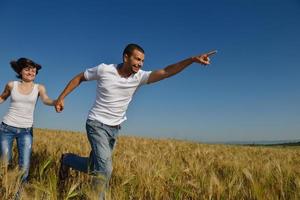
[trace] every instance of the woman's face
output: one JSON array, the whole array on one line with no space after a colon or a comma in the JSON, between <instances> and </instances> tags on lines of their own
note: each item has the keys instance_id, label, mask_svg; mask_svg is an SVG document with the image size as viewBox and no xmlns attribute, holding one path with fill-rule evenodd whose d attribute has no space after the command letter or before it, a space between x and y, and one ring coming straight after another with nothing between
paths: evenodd
<instances>
[{"instance_id":1,"label":"woman's face","mask_svg":"<svg viewBox=\"0 0 300 200\"><path fill-rule=\"evenodd\" d=\"M36 68L34 67L28 66L30 67L27 67L23 68L20 74L22 78L23 81L27 82L34 81L36 74Z\"/></svg>"}]
</instances>

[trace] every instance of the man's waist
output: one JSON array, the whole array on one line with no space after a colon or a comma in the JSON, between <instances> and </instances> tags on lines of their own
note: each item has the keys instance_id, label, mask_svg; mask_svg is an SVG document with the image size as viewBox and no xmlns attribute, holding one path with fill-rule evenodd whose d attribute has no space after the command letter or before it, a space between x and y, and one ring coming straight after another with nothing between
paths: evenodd
<instances>
[{"instance_id":1,"label":"man's waist","mask_svg":"<svg viewBox=\"0 0 300 200\"><path fill-rule=\"evenodd\" d=\"M108 113L98 113L91 110L90 109L89 115L88 113L87 119L94 120L104 124L111 127L118 127L127 119L126 116L122 115L122 116L115 115L111 115Z\"/></svg>"},{"instance_id":2,"label":"man's waist","mask_svg":"<svg viewBox=\"0 0 300 200\"><path fill-rule=\"evenodd\" d=\"M98 123L99 125L104 126L111 127L109 128L121 129L121 124L114 125L110 125L102 122L96 119L92 119L88 118L87 121L93 121Z\"/></svg>"}]
</instances>

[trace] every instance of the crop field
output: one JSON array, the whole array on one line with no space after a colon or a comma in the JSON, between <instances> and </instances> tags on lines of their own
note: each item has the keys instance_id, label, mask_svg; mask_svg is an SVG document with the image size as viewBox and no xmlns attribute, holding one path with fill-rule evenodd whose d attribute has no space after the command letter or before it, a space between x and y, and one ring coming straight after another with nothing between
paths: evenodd
<instances>
[{"instance_id":1,"label":"crop field","mask_svg":"<svg viewBox=\"0 0 300 200\"><path fill-rule=\"evenodd\" d=\"M274 200L278 199L287 200L300 200L300 147L256 147L232 145L217 145L166 139L153 139L120 135L113 157L113 173L110 183L110 188L105 196L110 200L157 200L199 200L203 199L224 200L230 199L243 200ZM89 156L90 148L85 134L75 132L40 129L34 129L34 140L29 183L25 185L22 195L22 199L38 200L45 199L53 200L68 199L97 199L90 188L91 179L89 175L72 170L67 182L63 186L58 179L59 160L62 153L70 152L85 156ZM19 184L18 180L19 174L16 167L17 159L16 149L14 149L13 168L8 169L2 163L0 173L0 198L5 200L12 198Z\"/></svg>"}]
</instances>

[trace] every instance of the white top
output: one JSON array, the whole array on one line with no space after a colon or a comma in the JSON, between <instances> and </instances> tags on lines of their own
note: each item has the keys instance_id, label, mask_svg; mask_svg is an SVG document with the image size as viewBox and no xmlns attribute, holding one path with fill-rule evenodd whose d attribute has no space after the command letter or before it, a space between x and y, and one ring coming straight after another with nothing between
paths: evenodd
<instances>
[{"instance_id":1,"label":"white top","mask_svg":"<svg viewBox=\"0 0 300 200\"><path fill-rule=\"evenodd\" d=\"M26 95L22 94L18 91L18 87L19 81L14 81L13 83L13 87L11 92L11 96L10 105L7 114L3 117L3 122L8 125L20 128L29 128L33 126L33 116L35 107L38 97L39 92L38 89L38 84L34 84L33 90L32 90L30 94Z\"/></svg>"},{"instance_id":2,"label":"white top","mask_svg":"<svg viewBox=\"0 0 300 200\"><path fill-rule=\"evenodd\" d=\"M140 70L136 73L127 78L121 77L118 73L117 69L118 65L114 64L101 64L99 65L88 69L84 72L84 76L86 80L97 80L96 97L94 104L90 110L88 114L88 119L95 120L99 121L105 124L112 126L118 125L127 119L126 116L126 111L130 102L132 99L132 97L139 86L146 84L149 77L151 71L146 71Z\"/></svg>"}]
</instances>

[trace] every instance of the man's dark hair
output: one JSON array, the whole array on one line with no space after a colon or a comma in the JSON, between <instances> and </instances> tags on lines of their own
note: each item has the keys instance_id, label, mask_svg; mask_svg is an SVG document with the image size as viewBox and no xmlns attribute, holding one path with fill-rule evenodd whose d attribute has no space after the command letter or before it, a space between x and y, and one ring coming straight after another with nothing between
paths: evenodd
<instances>
[{"instance_id":1,"label":"man's dark hair","mask_svg":"<svg viewBox=\"0 0 300 200\"><path fill-rule=\"evenodd\" d=\"M143 48L136 44L131 43L133 44L128 44L125 48L123 52L123 57L126 55L131 56L134 50L137 50L143 53L144 53L144 52Z\"/></svg>"}]
</instances>

